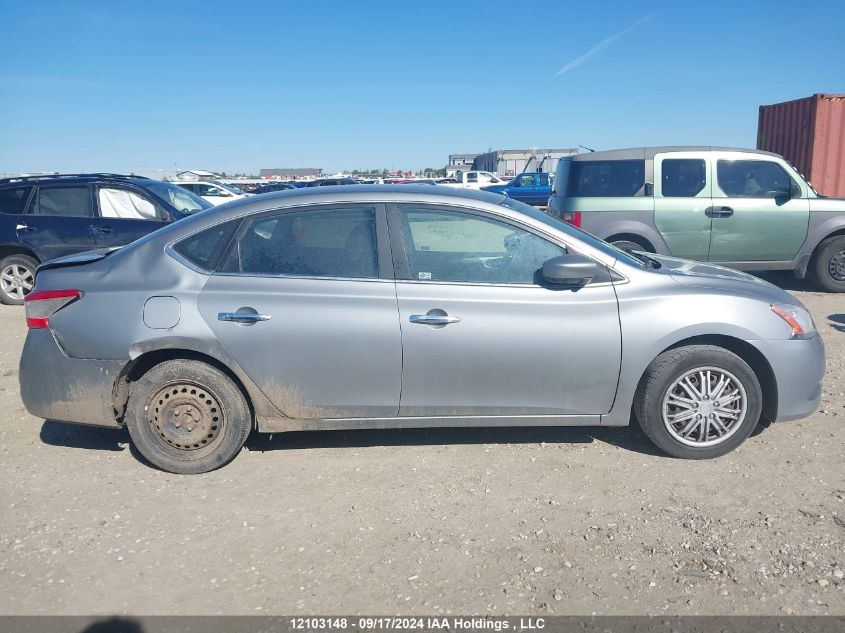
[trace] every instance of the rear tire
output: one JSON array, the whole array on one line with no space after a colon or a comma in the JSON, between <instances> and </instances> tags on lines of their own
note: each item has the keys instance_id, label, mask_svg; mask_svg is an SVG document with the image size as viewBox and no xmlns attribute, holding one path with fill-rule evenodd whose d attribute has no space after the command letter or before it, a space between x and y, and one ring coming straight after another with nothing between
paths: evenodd
<instances>
[{"instance_id":1,"label":"rear tire","mask_svg":"<svg viewBox=\"0 0 845 633\"><path fill-rule=\"evenodd\" d=\"M709 345L691 345L664 352L653 361L644 374L635 397L634 412L642 430L655 445L670 456L687 459L706 459L721 456L735 449L756 429L762 410L762 390L756 375L747 363L735 354L723 348Z\"/></svg>"},{"instance_id":2,"label":"rear tire","mask_svg":"<svg viewBox=\"0 0 845 633\"><path fill-rule=\"evenodd\" d=\"M170 360L153 367L136 382L130 393L124 419L134 445L147 460L157 467L170 473L193 474L209 472L229 463L242 448L252 427L252 415L243 394L230 378L221 371L205 363L191 360Z\"/></svg>"},{"instance_id":3,"label":"rear tire","mask_svg":"<svg viewBox=\"0 0 845 633\"><path fill-rule=\"evenodd\" d=\"M627 252L634 251L640 251L650 253L654 252L653 250L647 247L642 244L629 240L616 240L611 243L618 248Z\"/></svg>"},{"instance_id":4,"label":"rear tire","mask_svg":"<svg viewBox=\"0 0 845 633\"><path fill-rule=\"evenodd\" d=\"M829 292L845 292L845 235L830 237L822 241L817 247L811 262L810 271L815 282L825 290Z\"/></svg>"},{"instance_id":5,"label":"rear tire","mask_svg":"<svg viewBox=\"0 0 845 633\"><path fill-rule=\"evenodd\" d=\"M31 257L21 254L12 254L0 260L0 303L7 305L22 305L26 294L31 290L35 282L35 273L39 262Z\"/></svg>"}]
</instances>

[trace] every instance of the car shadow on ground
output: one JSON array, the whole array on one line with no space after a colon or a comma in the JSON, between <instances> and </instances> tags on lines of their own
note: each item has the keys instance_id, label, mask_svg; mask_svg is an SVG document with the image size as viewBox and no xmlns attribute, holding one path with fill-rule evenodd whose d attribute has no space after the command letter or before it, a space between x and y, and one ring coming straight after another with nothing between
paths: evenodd
<instances>
[{"instance_id":1,"label":"car shadow on ground","mask_svg":"<svg viewBox=\"0 0 845 633\"><path fill-rule=\"evenodd\" d=\"M384 446L408 446L559 443L572 444L592 443L596 439L625 450L655 456L666 457L651 444L635 424L628 427L615 428L589 427L479 427L402 429L299 431L270 434L252 433L246 442L247 449L254 451L299 450L313 448L360 448ZM131 439L125 429L89 426L45 420L40 431L40 440L49 445L103 451L124 451ZM133 447L132 454L140 458Z\"/></svg>"},{"instance_id":2,"label":"car shadow on ground","mask_svg":"<svg viewBox=\"0 0 845 633\"><path fill-rule=\"evenodd\" d=\"M535 444L546 443L583 444L599 440L628 451L655 456L666 457L654 447L637 426L617 428L587 427L550 427L456 427L409 429L383 429L291 432L268 434L253 433L247 442L247 449L255 451L296 450L315 448L359 448L389 446L477 445L482 444Z\"/></svg>"},{"instance_id":3,"label":"car shadow on ground","mask_svg":"<svg viewBox=\"0 0 845 633\"><path fill-rule=\"evenodd\" d=\"M41 441L49 445L105 451L120 451L125 449L127 444L130 440L128 432L123 428L109 428L74 424L50 420L45 420L41 428L40 435Z\"/></svg>"},{"instance_id":4,"label":"car shadow on ground","mask_svg":"<svg viewBox=\"0 0 845 633\"><path fill-rule=\"evenodd\" d=\"M845 314L832 314L827 317L830 322L828 325L837 331L845 333Z\"/></svg>"},{"instance_id":5,"label":"car shadow on ground","mask_svg":"<svg viewBox=\"0 0 845 633\"><path fill-rule=\"evenodd\" d=\"M795 277L792 272L786 271L769 271L765 272L754 272L752 274L787 291L795 291L816 292L819 290L809 278L801 279Z\"/></svg>"},{"instance_id":6,"label":"car shadow on ground","mask_svg":"<svg viewBox=\"0 0 845 633\"><path fill-rule=\"evenodd\" d=\"M300 431L269 434L253 432L246 441L246 448L251 451L262 452L327 448L358 448L400 446L426 446L504 444L589 444L597 440L624 450L660 458L672 459L654 446L642 432L635 421L626 427L447 427L442 428ZM129 434L125 429L96 427L45 420L39 437L47 445L103 451L122 451L128 447L135 458L144 463L149 463L131 444ZM757 437L771 425L762 419L751 435Z\"/></svg>"}]
</instances>

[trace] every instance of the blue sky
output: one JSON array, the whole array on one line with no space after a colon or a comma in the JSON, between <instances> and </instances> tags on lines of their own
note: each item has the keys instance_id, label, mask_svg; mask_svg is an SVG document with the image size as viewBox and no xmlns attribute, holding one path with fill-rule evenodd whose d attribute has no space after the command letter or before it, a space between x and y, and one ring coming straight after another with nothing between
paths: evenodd
<instances>
[{"instance_id":1,"label":"blue sky","mask_svg":"<svg viewBox=\"0 0 845 633\"><path fill-rule=\"evenodd\" d=\"M183 169L195 168L253 172L262 167L320 166L328 171L368 167L415 168L444 165L448 154L501 148L590 146L598 149L657 144L755 145L758 106L824 92L845 92L845 3L813 0L583 2L534 0L526 3L488 1L412 2L279 2L57 2L0 0L0 172Z\"/></svg>"}]
</instances>

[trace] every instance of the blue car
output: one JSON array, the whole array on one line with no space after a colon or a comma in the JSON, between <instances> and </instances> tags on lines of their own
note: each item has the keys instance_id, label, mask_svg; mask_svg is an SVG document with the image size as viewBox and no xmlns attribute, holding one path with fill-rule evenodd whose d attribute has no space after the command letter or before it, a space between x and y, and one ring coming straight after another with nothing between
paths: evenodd
<instances>
[{"instance_id":1,"label":"blue car","mask_svg":"<svg viewBox=\"0 0 845 633\"><path fill-rule=\"evenodd\" d=\"M139 177L110 174L74 174L0 179L0 304L20 305L34 285L36 269L40 263L60 257L94 249L123 246L167 224L214 206L183 188L166 182Z\"/></svg>"},{"instance_id":2,"label":"blue car","mask_svg":"<svg viewBox=\"0 0 845 633\"><path fill-rule=\"evenodd\" d=\"M550 174L542 172L526 172L517 176L505 184L485 186L480 189L488 192L501 193L526 204L543 207L547 206L551 191L551 183Z\"/></svg>"}]
</instances>

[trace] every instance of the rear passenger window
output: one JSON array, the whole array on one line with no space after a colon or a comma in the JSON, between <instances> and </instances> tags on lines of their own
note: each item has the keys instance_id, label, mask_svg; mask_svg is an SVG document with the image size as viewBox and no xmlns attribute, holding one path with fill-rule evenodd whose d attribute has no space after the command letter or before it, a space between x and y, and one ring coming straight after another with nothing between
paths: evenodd
<instances>
[{"instance_id":1,"label":"rear passenger window","mask_svg":"<svg viewBox=\"0 0 845 633\"><path fill-rule=\"evenodd\" d=\"M636 195L644 185L645 179L645 160L587 160L579 161L573 160L571 163L566 196L571 197L628 197Z\"/></svg>"},{"instance_id":2,"label":"rear passenger window","mask_svg":"<svg viewBox=\"0 0 845 633\"><path fill-rule=\"evenodd\" d=\"M20 214L24 213L32 186L28 187L19 187L0 189L0 213L9 214Z\"/></svg>"},{"instance_id":3,"label":"rear passenger window","mask_svg":"<svg viewBox=\"0 0 845 633\"><path fill-rule=\"evenodd\" d=\"M173 248L177 253L196 266L209 272L217 268L217 264L231 237L240 222L239 219L211 227L187 238L176 244Z\"/></svg>"},{"instance_id":4,"label":"rear passenger window","mask_svg":"<svg viewBox=\"0 0 845 633\"><path fill-rule=\"evenodd\" d=\"M361 278L378 278L378 268L376 242L375 213L374 208L345 208L283 213L249 220L236 249L236 260L226 271L250 274L287 275L318 277Z\"/></svg>"},{"instance_id":5,"label":"rear passenger window","mask_svg":"<svg viewBox=\"0 0 845 633\"><path fill-rule=\"evenodd\" d=\"M662 193L663 197L694 197L704 189L706 182L705 161L701 159L664 159L661 165L662 174L661 179Z\"/></svg>"},{"instance_id":6,"label":"rear passenger window","mask_svg":"<svg viewBox=\"0 0 845 633\"><path fill-rule=\"evenodd\" d=\"M41 186L38 191L38 198L35 206L34 213L41 215L69 217L93 217L93 211L88 186L47 187Z\"/></svg>"}]
</instances>

